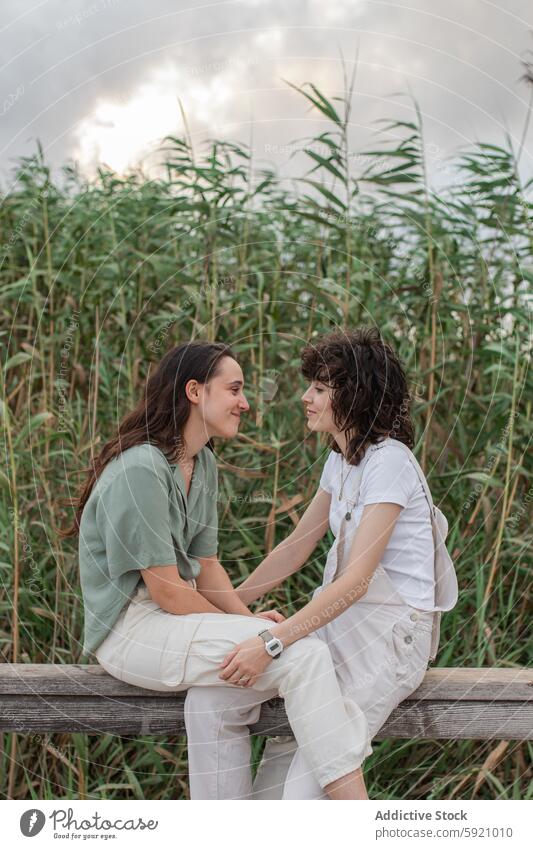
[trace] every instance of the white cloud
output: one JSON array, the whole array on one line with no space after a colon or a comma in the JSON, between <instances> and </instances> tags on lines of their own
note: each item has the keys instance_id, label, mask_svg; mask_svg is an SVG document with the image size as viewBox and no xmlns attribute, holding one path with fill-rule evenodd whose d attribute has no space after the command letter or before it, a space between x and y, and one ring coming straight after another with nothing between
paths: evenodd
<instances>
[{"instance_id":1,"label":"white cloud","mask_svg":"<svg viewBox=\"0 0 533 849\"><path fill-rule=\"evenodd\" d=\"M185 67L176 67L168 63L152 72L149 80L141 84L120 99L100 98L92 110L77 127L76 134L77 142L73 155L85 171L92 171L98 163L105 163L120 174L149 154L164 136L181 132L183 127L179 103L181 99L188 122L199 122L209 127L228 118L232 102L237 93L234 78L238 64L237 59L224 62ZM210 71L216 71L212 76L206 76Z\"/></svg>"},{"instance_id":2,"label":"white cloud","mask_svg":"<svg viewBox=\"0 0 533 849\"><path fill-rule=\"evenodd\" d=\"M37 138L41 141L48 161L54 166L76 157L86 172L99 160L121 171L149 152L164 134L183 134L178 97L184 106L194 140L209 136L253 143L258 155L324 130L324 120L282 80L298 85L311 80L330 98L343 95L342 55L350 71L359 46L359 64L352 116L352 144L355 150L366 149L376 119L413 118L410 98L391 98L392 93L411 91L420 105L429 139L446 153L479 139L501 143L504 125L516 141L522 136L529 91L521 81L522 60L531 46L532 0L506 0L505 5L483 0L382 0L240 0L208 3L203 0L142 0L87 5L86 0L69 0L68 15L76 22L67 24L64 0L49 0L20 16L21 0L3 0L3 10L8 22L2 102L9 105L2 116L3 141L1 167L7 169L15 159L34 151ZM524 172L531 173L533 158L529 135L521 162ZM280 155L265 156L279 166ZM100 14L87 14L94 7Z\"/></svg>"}]
</instances>

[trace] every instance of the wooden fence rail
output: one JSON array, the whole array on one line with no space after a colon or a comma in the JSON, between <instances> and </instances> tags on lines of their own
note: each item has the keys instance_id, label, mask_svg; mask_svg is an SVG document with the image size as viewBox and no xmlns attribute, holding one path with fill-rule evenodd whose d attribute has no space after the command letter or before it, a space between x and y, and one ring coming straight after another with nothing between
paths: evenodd
<instances>
[{"instance_id":1,"label":"wooden fence rail","mask_svg":"<svg viewBox=\"0 0 533 849\"><path fill-rule=\"evenodd\" d=\"M0 731L26 733L82 732L89 734L117 734L125 736L175 734L184 733L183 708L185 693L156 692L128 685L107 674L100 665L22 664L1 663L0 668ZM479 739L533 739L533 670L518 668L433 668L428 671L421 686L395 709L376 738ZM263 705L258 723L250 728L252 733L271 736L290 733L282 699L273 699Z\"/></svg>"}]
</instances>

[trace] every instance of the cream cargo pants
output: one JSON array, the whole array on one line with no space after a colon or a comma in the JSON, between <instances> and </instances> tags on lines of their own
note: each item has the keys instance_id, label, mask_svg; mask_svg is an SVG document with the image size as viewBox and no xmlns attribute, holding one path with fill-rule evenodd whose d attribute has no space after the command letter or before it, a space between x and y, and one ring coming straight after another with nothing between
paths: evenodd
<instances>
[{"instance_id":1,"label":"cream cargo pants","mask_svg":"<svg viewBox=\"0 0 533 849\"><path fill-rule=\"evenodd\" d=\"M435 557L435 607L428 612L409 605L400 595L382 565L378 566L363 598L316 632L315 636L328 646L341 689L346 699L365 715L364 736L357 741L355 765L360 766L372 749L369 742L378 732L394 708L421 684L429 661L436 657L439 640L441 611L452 609L457 599L457 582L451 559ZM250 703L250 697L245 689L241 696L233 693L231 706L225 701L227 693L221 690L201 691L195 688L188 693L186 710L191 782L203 794L197 798L217 798L209 795L211 777L205 771L207 763L233 781L234 798L274 799L326 799L322 788L316 780L311 762L297 740L288 737L268 739L251 796L244 775L244 766L239 770L233 764L243 763L246 726L255 721L257 706ZM338 539L331 548L326 562L322 586L316 590L317 594L347 568L344 552L349 551L354 528L348 529L344 519ZM427 496L432 510L431 495Z\"/></svg>"},{"instance_id":2,"label":"cream cargo pants","mask_svg":"<svg viewBox=\"0 0 533 849\"><path fill-rule=\"evenodd\" d=\"M194 724L203 728L203 734L190 743L189 751L193 766L191 777L191 798L234 799L236 785L241 795L251 794L250 743L248 731L239 721L235 726L226 721L236 707L239 715L244 710L247 716L258 716L261 702L279 695L284 699L288 718L299 746L320 788L353 771L370 750L365 717L354 701L342 695L326 643L314 636L305 637L286 649L281 657L272 661L254 687L243 689L219 679L219 665L227 653L239 643L260 633L270 624L261 618L224 614L192 614L181 616L168 613L152 601L146 587L140 586L132 599L121 613L112 630L95 652L97 660L107 672L125 682L148 689L179 692L193 687L195 692L224 691L224 709L219 712L214 723L211 709L205 714L197 706L194 710ZM186 723L189 730L191 719L189 707L186 701ZM224 736L219 736L219 726L224 726ZM235 731L240 739L235 747Z\"/></svg>"},{"instance_id":3,"label":"cream cargo pants","mask_svg":"<svg viewBox=\"0 0 533 849\"><path fill-rule=\"evenodd\" d=\"M343 696L364 714L367 726L360 726L362 735L353 748L357 755L353 762L357 768L372 751L369 741L375 736L394 708L420 685L424 677L435 637L435 614L406 605L383 568L379 565L364 597L313 635L329 649ZM221 690L192 688L188 694L186 704L190 780L200 794L197 798L217 798L209 794L214 780L207 767L222 773L224 782L232 783L233 798L270 799L327 799L315 775L308 755L295 738L285 737L268 739L251 795L248 790L246 758L247 725L255 722L259 714L258 694L241 687L231 694ZM331 579L330 570L326 567L323 586L316 591L315 596ZM288 651L311 637L307 637L289 646Z\"/></svg>"}]
</instances>

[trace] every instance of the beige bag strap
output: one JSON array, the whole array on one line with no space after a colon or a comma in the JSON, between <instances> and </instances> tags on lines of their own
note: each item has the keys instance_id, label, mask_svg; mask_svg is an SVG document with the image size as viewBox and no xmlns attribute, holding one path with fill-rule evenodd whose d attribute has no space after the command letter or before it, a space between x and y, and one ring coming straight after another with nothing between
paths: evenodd
<instances>
[{"instance_id":1,"label":"beige bag strap","mask_svg":"<svg viewBox=\"0 0 533 849\"><path fill-rule=\"evenodd\" d=\"M430 508L430 514L434 547L435 581L435 586L437 586L437 552L438 538L436 526L436 522L435 507L431 493L424 474L413 452L403 443L396 441L406 453L407 453L423 487L424 492ZM436 660L440 638L441 610L434 611L433 625L431 639L430 655L429 659L432 661Z\"/></svg>"},{"instance_id":2,"label":"beige bag strap","mask_svg":"<svg viewBox=\"0 0 533 849\"><path fill-rule=\"evenodd\" d=\"M425 495L429 505L434 545L434 554L436 563L436 552L437 538L435 524L435 509L432 497L424 475L414 455L407 446L402 443L398 442L408 454L414 466L424 490ZM336 568L332 578L332 582L341 574L344 551L347 521L344 515L341 522L337 544ZM435 611L434 615L430 651L430 660L435 661L440 637L440 627L441 615L440 611ZM353 482L352 497L353 505L351 509L355 509L358 500L364 467L369 458L371 450L374 446L370 446L366 457L357 469L356 477Z\"/></svg>"},{"instance_id":3,"label":"beige bag strap","mask_svg":"<svg viewBox=\"0 0 533 849\"><path fill-rule=\"evenodd\" d=\"M405 444L395 440L397 443L408 456L416 471L423 488L427 502L429 506L433 540L434 544L435 562L436 562L438 539L436 524L435 507L431 493L424 474L414 454Z\"/></svg>"},{"instance_id":4,"label":"beige bag strap","mask_svg":"<svg viewBox=\"0 0 533 849\"><path fill-rule=\"evenodd\" d=\"M435 515L435 506L433 500L432 495L423 472L413 452L403 443L397 440L395 441L409 457L416 471L423 488L427 500L430 508L430 513L432 521L433 522Z\"/></svg>"}]
</instances>

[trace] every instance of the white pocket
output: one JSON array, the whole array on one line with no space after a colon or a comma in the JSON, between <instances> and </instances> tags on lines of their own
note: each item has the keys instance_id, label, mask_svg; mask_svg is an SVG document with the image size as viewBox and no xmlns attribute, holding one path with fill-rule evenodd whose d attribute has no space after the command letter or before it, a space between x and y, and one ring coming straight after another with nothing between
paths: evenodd
<instances>
[{"instance_id":1,"label":"white pocket","mask_svg":"<svg viewBox=\"0 0 533 849\"><path fill-rule=\"evenodd\" d=\"M183 651L182 646L177 650L175 640L169 639L162 648L160 656L159 669L159 679L164 686L173 689L177 688L184 680L185 667L188 651Z\"/></svg>"},{"instance_id":2,"label":"white pocket","mask_svg":"<svg viewBox=\"0 0 533 849\"><path fill-rule=\"evenodd\" d=\"M416 688L423 678L428 665L431 642L431 629L426 622L407 620L398 620L392 627L389 638L392 650L396 660L396 676L399 683L408 685L412 690Z\"/></svg>"}]
</instances>

